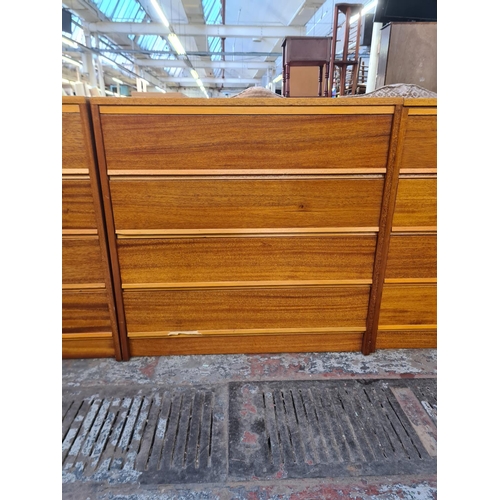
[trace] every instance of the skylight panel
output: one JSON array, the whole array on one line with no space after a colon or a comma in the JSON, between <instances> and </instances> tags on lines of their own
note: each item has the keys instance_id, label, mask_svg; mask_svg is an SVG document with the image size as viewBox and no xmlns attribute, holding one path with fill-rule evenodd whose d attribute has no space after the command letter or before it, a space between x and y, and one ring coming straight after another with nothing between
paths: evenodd
<instances>
[{"instance_id":1,"label":"skylight panel","mask_svg":"<svg viewBox=\"0 0 500 500\"><path fill-rule=\"evenodd\" d=\"M136 0L92 0L93 2L106 17L115 22L123 22L127 21L134 22L140 22L145 18L146 13L140 3Z\"/></svg>"},{"instance_id":2,"label":"skylight panel","mask_svg":"<svg viewBox=\"0 0 500 500\"><path fill-rule=\"evenodd\" d=\"M206 24L222 24L222 5L221 0L202 0L202 5ZM222 52L222 42L220 37L207 37L209 52ZM223 57L220 55L211 55L211 60L216 61L220 61ZM214 75L219 77L222 73L222 69L214 69Z\"/></svg>"},{"instance_id":3,"label":"skylight panel","mask_svg":"<svg viewBox=\"0 0 500 500\"><path fill-rule=\"evenodd\" d=\"M206 24L222 24L222 5L221 0L202 0L202 5Z\"/></svg>"},{"instance_id":4,"label":"skylight panel","mask_svg":"<svg viewBox=\"0 0 500 500\"><path fill-rule=\"evenodd\" d=\"M67 33L62 33L65 37L81 44L85 45L85 39L84 32L81 26L82 21L78 16L72 13L72 18L73 20L72 25L73 29L71 35Z\"/></svg>"},{"instance_id":5,"label":"skylight panel","mask_svg":"<svg viewBox=\"0 0 500 500\"><path fill-rule=\"evenodd\" d=\"M165 39L160 36L154 35L140 35L134 40L137 45L142 49L149 51L155 51L170 52L170 48L167 43ZM156 54L153 53L149 56L154 59L163 58L165 57L165 54L158 53Z\"/></svg>"}]
</instances>

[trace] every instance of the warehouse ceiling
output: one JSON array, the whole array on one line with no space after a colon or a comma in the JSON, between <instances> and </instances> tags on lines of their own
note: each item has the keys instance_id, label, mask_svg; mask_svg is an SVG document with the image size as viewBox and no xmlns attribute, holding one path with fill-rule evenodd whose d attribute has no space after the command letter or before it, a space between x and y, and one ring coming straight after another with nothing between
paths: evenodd
<instances>
[{"instance_id":1,"label":"warehouse ceiling","mask_svg":"<svg viewBox=\"0 0 500 500\"><path fill-rule=\"evenodd\" d=\"M208 97L232 95L252 86L275 87L280 88L280 82L273 82L282 72L281 50L284 38L290 36L332 36L334 0L182 0L65 0L61 6L71 13L71 33L63 31L62 53L63 57L63 87L73 85L75 81L84 82L96 92L110 94L117 91L127 94L131 90L165 92L181 92L191 96ZM371 4L371 0L356 2L341 2Z\"/></svg>"}]
</instances>

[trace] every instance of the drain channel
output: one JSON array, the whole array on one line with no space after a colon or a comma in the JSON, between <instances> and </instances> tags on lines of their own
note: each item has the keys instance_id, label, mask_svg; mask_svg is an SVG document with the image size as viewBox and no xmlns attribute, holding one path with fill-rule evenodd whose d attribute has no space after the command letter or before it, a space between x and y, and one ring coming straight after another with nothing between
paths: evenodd
<instances>
[{"instance_id":1,"label":"drain channel","mask_svg":"<svg viewBox=\"0 0 500 500\"><path fill-rule=\"evenodd\" d=\"M391 380L344 380L251 382L199 387L146 387L112 386L101 388L68 389L63 394L62 421L62 466L64 483L81 482L144 484L207 483L295 478L436 474L437 415L436 379L396 379Z\"/></svg>"},{"instance_id":2,"label":"drain channel","mask_svg":"<svg viewBox=\"0 0 500 500\"><path fill-rule=\"evenodd\" d=\"M289 477L326 477L352 475L414 474L420 472L436 472L435 453L429 453L428 437L423 431L433 426L419 402L424 392L433 405L435 401L435 380L417 381L366 381L349 380L345 381L309 381L230 384L230 410L229 475L234 481L252 477L267 479ZM407 415L398 400L402 394L413 397L412 413ZM434 384L434 397L431 391Z\"/></svg>"},{"instance_id":3,"label":"drain channel","mask_svg":"<svg viewBox=\"0 0 500 500\"><path fill-rule=\"evenodd\" d=\"M63 479L102 480L122 477L128 479L140 477L143 483L154 483L219 480L226 460L223 444L228 439L224 437L224 413L221 393L213 388L185 389L176 388L170 391L140 390L134 395L120 397L94 390L87 394L67 394L63 399L63 426L62 457Z\"/></svg>"}]
</instances>

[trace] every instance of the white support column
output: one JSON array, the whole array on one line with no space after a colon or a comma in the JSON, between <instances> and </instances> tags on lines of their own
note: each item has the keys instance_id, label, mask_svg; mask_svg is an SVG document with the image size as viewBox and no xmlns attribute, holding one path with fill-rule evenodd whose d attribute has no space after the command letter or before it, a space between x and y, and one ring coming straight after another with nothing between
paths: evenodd
<instances>
[{"instance_id":1,"label":"white support column","mask_svg":"<svg viewBox=\"0 0 500 500\"><path fill-rule=\"evenodd\" d=\"M94 65L93 60L93 55L90 51L86 51L82 54L83 66L83 72L87 74L88 76L89 85L92 87L97 87L97 83ZM84 37L85 35L85 45L89 48L93 47L92 46L90 33L85 32Z\"/></svg>"},{"instance_id":2,"label":"white support column","mask_svg":"<svg viewBox=\"0 0 500 500\"><path fill-rule=\"evenodd\" d=\"M367 80L366 93L371 92L375 90L376 79L379 59L380 44L382 24L377 22L373 24L371 45L370 49L370 53L368 73Z\"/></svg>"},{"instance_id":3,"label":"white support column","mask_svg":"<svg viewBox=\"0 0 500 500\"><path fill-rule=\"evenodd\" d=\"M101 59L99 55L96 55L97 76L98 80L99 88L101 96L105 96L105 85ZM94 33L93 37L94 36L95 47L98 47L98 35Z\"/></svg>"},{"instance_id":4,"label":"white support column","mask_svg":"<svg viewBox=\"0 0 500 500\"><path fill-rule=\"evenodd\" d=\"M99 84L99 88L101 95L101 96L105 96L105 85L101 60L99 54L97 57L97 65Z\"/></svg>"},{"instance_id":5,"label":"white support column","mask_svg":"<svg viewBox=\"0 0 500 500\"><path fill-rule=\"evenodd\" d=\"M137 76L136 79L136 87L138 92L146 92L146 87L144 84L145 82L141 76ZM134 72L138 75L142 75L142 71L141 70L137 65L135 62L134 67Z\"/></svg>"},{"instance_id":6,"label":"white support column","mask_svg":"<svg viewBox=\"0 0 500 500\"><path fill-rule=\"evenodd\" d=\"M140 74L140 69L138 66L136 58L134 56L134 72L137 76L136 77L136 86L137 92L143 92L142 78L140 77L141 73ZM132 49L134 50L136 49L135 42L136 41L132 40Z\"/></svg>"}]
</instances>

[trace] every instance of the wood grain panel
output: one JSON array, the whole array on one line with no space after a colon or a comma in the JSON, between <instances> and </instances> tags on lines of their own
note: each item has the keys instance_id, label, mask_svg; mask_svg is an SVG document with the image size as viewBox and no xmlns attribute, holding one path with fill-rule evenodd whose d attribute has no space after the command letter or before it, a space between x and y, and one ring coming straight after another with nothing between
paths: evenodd
<instances>
[{"instance_id":1,"label":"wood grain panel","mask_svg":"<svg viewBox=\"0 0 500 500\"><path fill-rule=\"evenodd\" d=\"M365 279L371 279L376 237L371 236L292 237L256 238L207 238L118 240L118 253L123 284L145 283L241 281Z\"/></svg>"},{"instance_id":2,"label":"wood grain panel","mask_svg":"<svg viewBox=\"0 0 500 500\"><path fill-rule=\"evenodd\" d=\"M64 290L62 293L62 333L69 333L112 332L107 292L104 290L100 291L96 290L88 290L70 291Z\"/></svg>"},{"instance_id":3,"label":"wood grain panel","mask_svg":"<svg viewBox=\"0 0 500 500\"><path fill-rule=\"evenodd\" d=\"M102 338L90 336L74 334L68 335L63 334L62 345L62 359L97 358L103 358L114 357L115 355L114 343L111 335Z\"/></svg>"},{"instance_id":4,"label":"wood grain panel","mask_svg":"<svg viewBox=\"0 0 500 500\"><path fill-rule=\"evenodd\" d=\"M209 108L252 108L261 107L271 109L278 107L294 109L303 107L308 109L309 114L319 108L334 108L330 113L335 113L340 108L348 107L375 108L389 106L401 105L407 101L411 104L415 100L419 106L428 105L429 99L419 98L405 99L401 97L388 97L372 99L367 99L362 96L333 101L321 97L291 98L270 101L268 97L247 97L235 99L210 99L193 97L188 100L169 96L167 101L164 95L144 94L128 98L124 101L117 97L92 97L91 102L101 107L108 108L109 112L119 112L119 108L134 107L137 114L144 113L143 109L152 106L156 108L177 108L177 113L182 113L185 108L200 107L199 114L208 112ZM62 101L75 102L82 97L65 97Z\"/></svg>"},{"instance_id":5,"label":"wood grain panel","mask_svg":"<svg viewBox=\"0 0 500 500\"><path fill-rule=\"evenodd\" d=\"M99 113L103 115L107 114L116 115L212 115L318 115L383 115L394 114L394 101L389 105L384 105L380 102L375 106L365 101L368 105L364 106L359 102L348 104L356 104L356 106L350 106L345 102L326 102L322 106L315 102L313 107L305 102L301 105L297 103L292 106L280 106L276 100L272 104L265 98L259 103L250 103L247 98L247 105L234 105L235 101L226 101L223 105L207 106L200 102L194 105L188 105L182 101L171 101L142 106L126 105L114 106L103 105L99 106ZM296 101L301 98L294 98Z\"/></svg>"},{"instance_id":6,"label":"wood grain panel","mask_svg":"<svg viewBox=\"0 0 500 500\"><path fill-rule=\"evenodd\" d=\"M377 349L404 349L419 348L417 349L433 348L437 348L437 330L418 330L396 331L387 331L379 330L377 337Z\"/></svg>"},{"instance_id":7,"label":"wood grain panel","mask_svg":"<svg viewBox=\"0 0 500 500\"><path fill-rule=\"evenodd\" d=\"M404 226L402 227L419 226L437 226L437 178L400 178L398 188L395 210L392 227Z\"/></svg>"},{"instance_id":8,"label":"wood grain panel","mask_svg":"<svg viewBox=\"0 0 500 500\"><path fill-rule=\"evenodd\" d=\"M78 180L74 179L62 179L62 229L97 229L97 225L96 216L90 181L87 179Z\"/></svg>"},{"instance_id":9,"label":"wood grain panel","mask_svg":"<svg viewBox=\"0 0 500 500\"><path fill-rule=\"evenodd\" d=\"M401 168L437 168L437 116L410 116L408 118L407 127L404 140L401 164Z\"/></svg>"},{"instance_id":10,"label":"wood grain panel","mask_svg":"<svg viewBox=\"0 0 500 500\"><path fill-rule=\"evenodd\" d=\"M103 265L100 244L97 236L94 236L73 238L63 237L62 242L62 280L63 284L76 284L105 283L105 271Z\"/></svg>"},{"instance_id":11,"label":"wood grain panel","mask_svg":"<svg viewBox=\"0 0 500 500\"><path fill-rule=\"evenodd\" d=\"M89 168L89 159L86 145L85 143L82 119L79 113L62 113L62 169L74 169Z\"/></svg>"},{"instance_id":12,"label":"wood grain panel","mask_svg":"<svg viewBox=\"0 0 500 500\"><path fill-rule=\"evenodd\" d=\"M187 355L212 354L233 354L311 352L338 352L361 351L362 333L347 332L334 334L274 335L227 337L199 337L195 339L188 338L146 339L129 339L129 345L131 356Z\"/></svg>"},{"instance_id":13,"label":"wood grain panel","mask_svg":"<svg viewBox=\"0 0 500 500\"><path fill-rule=\"evenodd\" d=\"M394 234L391 235L387 265L385 279L405 278L437 278L437 234L401 235Z\"/></svg>"},{"instance_id":14,"label":"wood grain panel","mask_svg":"<svg viewBox=\"0 0 500 500\"><path fill-rule=\"evenodd\" d=\"M340 287L241 290L211 290L167 291L163 290L137 291L125 290L123 293L128 332L187 331L282 328L346 327L351 326L364 327L368 300L369 286L338 286Z\"/></svg>"},{"instance_id":15,"label":"wood grain panel","mask_svg":"<svg viewBox=\"0 0 500 500\"><path fill-rule=\"evenodd\" d=\"M112 180L110 185L116 229L138 229L248 228L347 227L367 227L378 226L383 184L383 179L337 179L279 180L249 179L231 180L227 179L185 180L158 179L153 181L137 180Z\"/></svg>"},{"instance_id":16,"label":"wood grain panel","mask_svg":"<svg viewBox=\"0 0 500 500\"><path fill-rule=\"evenodd\" d=\"M293 168L305 170L312 168L384 168L386 163L392 119L391 115L334 116L296 115L285 117L270 115L221 116L217 115L170 116L166 115L101 115L107 169L228 169Z\"/></svg>"},{"instance_id":17,"label":"wood grain panel","mask_svg":"<svg viewBox=\"0 0 500 500\"><path fill-rule=\"evenodd\" d=\"M428 285L409 285L385 284L383 291L379 323L379 330L384 330L384 325L402 325L402 331L404 325L435 325L437 322L437 286L432 284Z\"/></svg>"}]
</instances>

